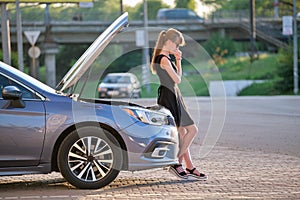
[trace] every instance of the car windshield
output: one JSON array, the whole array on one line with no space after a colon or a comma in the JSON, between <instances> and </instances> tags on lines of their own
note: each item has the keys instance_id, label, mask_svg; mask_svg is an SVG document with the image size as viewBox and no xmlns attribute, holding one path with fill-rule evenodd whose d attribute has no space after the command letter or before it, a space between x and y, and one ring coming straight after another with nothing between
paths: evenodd
<instances>
[{"instance_id":1,"label":"car windshield","mask_svg":"<svg viewBox=\"0 0 300 200\"><path fill-rule=\"evenodd\" d=\"M103 83L130 83L130 77L126 76L106 76L103 81Z\"/></svg>"}]
</instances>

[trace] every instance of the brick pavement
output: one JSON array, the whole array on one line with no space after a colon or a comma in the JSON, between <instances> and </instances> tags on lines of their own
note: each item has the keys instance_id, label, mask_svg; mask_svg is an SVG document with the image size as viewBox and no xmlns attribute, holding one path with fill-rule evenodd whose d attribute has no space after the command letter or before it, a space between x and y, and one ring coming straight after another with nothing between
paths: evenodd
<instances>
[{"instance_id":1,"label":"brick pavement","mask_svg":"<svg viewBox=\"0 0 300 200\"><path fill-rule=\"evenodd\" d=\"M197 146L193 144L192 149L195 164L202 167L203 171L210 177L207 181L192 181L178 180L171 174L165 170L161 169L157 169L134 172L121 172L117 179L109 185L103 188L96 190L83 190L75 189L63 180L58 172L46 175L33 175L4 177L0 177L0 199L145 199L251 199L300 199L300 158L286 155L273 154L256 151L244 151L222 147L215 147L205 158L201 159L197 154Z\"/></svg>"}]
</instances>

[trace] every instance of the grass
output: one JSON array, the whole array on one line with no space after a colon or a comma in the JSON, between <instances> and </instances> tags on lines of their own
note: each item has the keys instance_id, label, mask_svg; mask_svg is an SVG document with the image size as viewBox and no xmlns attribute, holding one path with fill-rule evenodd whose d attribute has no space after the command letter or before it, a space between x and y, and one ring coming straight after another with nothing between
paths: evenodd
<instances>
[{"instance_id":1,"label":"grass","mask_svg":"<svg viewBox=\"0 0 300 200\"><path fill-rule=\"evenodd\" d=\"M244 79L253 80L257 80L264 79L262 80L270 79L274 78L277 65L276 59L277 55L275 54L262 54L259 59L251 63L249 57L233 58L229 58L227 62L223 65L218 67L222 75L223 80L239 80Z\"/></svg>"},{"instance_id":2,"label":"grass","mask_svg":"<svg viewBox=\"0 0 300 200\"><path fill-rule=\"evenodd\" d=\"M246 88L239 92L238 96L262 95L277 95L281 93L275 89L274 84L275 86L275 81L278 77L277 76L277 70L279 65L277 59L277 54L264 54L259 56L261 57L252 63L248 60L244 58L238 59L230 59L230 61L223 66L221 68L223 80L234 80L238 79L257 80L262 80L266 81L262 83L255 83Z\"/></svg>"},{"instance_id":3,"label":"grass","mask_svg":"<svg viewBox=\"0 0 300 200\"><path fill-rule=\"evenodd\" d=\"M250 86L239 92L238 96L248 96L265 95L276 95L279 93L274 89L273 85L274 85L273 81L267 81L263 83L255 83Z\"/></svg>"},{"instance_id":4,"label":"grass","mask_svg":"<svg viewBox=\"0 0 300 200\"><path fill-rule=\"evenodd\" d=\"M241 91L238 95L274 95L279 93L274 89L274 80L277 78L276 71L278 67L277 58L277 54L261 54L258 60L251 63L249 57L234 57L228 58L224 64L216 66L211 65L211 66L202 67L202 69L198 69L200 73L193 73L185 76L185 80L180 86L181 89L184 96L189 96L191 95L188 89L189 84L197 96L208 96L209 94L208 89L209 81L232 80L265 80L265 83L256 83ZM183 66L186 71L192 70L192 66Z\"/></svg>"}]
</instances>

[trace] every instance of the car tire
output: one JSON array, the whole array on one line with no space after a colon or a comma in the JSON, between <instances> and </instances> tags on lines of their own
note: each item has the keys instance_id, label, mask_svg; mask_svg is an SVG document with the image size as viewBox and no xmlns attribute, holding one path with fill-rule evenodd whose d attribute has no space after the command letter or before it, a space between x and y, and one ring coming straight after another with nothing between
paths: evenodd
<instances>
[{"instance_id":1,"label":"car tire","mask_svg":"<svg viewBox=\"0 0 300 200\"><path fill-rule=\"evenodd\" d=\"M58 153L58 166L61 173L66 180L75 187L83 189L97 189L105 186L112 182L118 175L120 171L123 162L122 151L118 141L112 134L103 128L90 126L88 127L80 127L73 131L65 138L60 146Z\"/></svg>"}]
</instances>

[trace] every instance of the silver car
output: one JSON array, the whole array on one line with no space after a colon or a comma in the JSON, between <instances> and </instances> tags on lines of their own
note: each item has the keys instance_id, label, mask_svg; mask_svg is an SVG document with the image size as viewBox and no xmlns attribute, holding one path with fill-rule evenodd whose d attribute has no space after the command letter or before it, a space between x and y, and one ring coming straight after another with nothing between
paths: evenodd
<instances>
[{"instance_id":1,"label":"silver car","mask_svg":"<svg viewBox=\"0 0 300 200\"><path fill-rule=\"evenodd\" d=\"M130 73L108 73L100 84L98 88L99 98L111 98L118 97L123 98L121 97L130 98L140 98L141 96L141 88L140 83L136 76L134 74Z\"/></svg>"},{"instance_id":2,"label":"silver car","mask_svg":"<svg viewBox=\"0 0 300 200\"><path fill-rule=\"evenodd\" d=\"M121 170L133 171L167 166L175 163L178 150L178 135L173 118L167 110L156 106L147 108L133 103L86 98L80 93L76 93L72 89L113 37L127 25L128 14L124 13L102 33L79 59L65 76L56 89L50 87L14 68L0 61L0 175L4 176L38 173L48 173L54 171L58 171L73 185L79 188L100 188L112 182L117 176Z\"/></svg>"}]
</instances>

